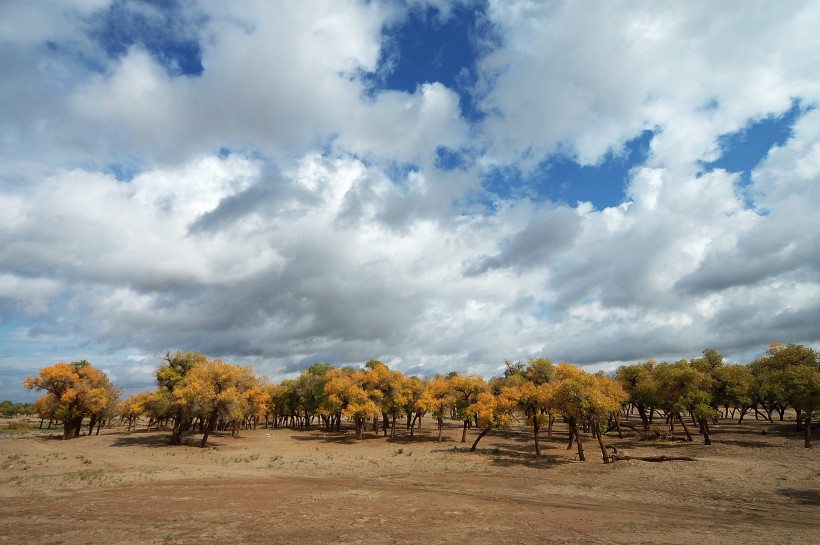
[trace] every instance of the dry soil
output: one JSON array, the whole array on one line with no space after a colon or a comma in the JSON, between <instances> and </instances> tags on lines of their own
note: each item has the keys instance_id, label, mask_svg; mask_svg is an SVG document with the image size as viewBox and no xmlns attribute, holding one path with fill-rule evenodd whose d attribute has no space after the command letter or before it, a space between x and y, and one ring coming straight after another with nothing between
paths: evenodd
<instances>
[{"instance_id":1,"label":"dry soil","mask_svg":"<svg viewBox=\"0 0 820 545\"><path fill-rule=\"evenodd\" d=\"M396 544L460 543L471 544L734 544L820 544L820 449L805 449L793 423L753 421L739 425L723 420L713 430L713 446L677 441L646 442L627 432L622 440L610 433L605 440L630 456L674 455L695 457L696 461L653 463L632 460L603 465L598 447L586 436L587 462L580 462L566 447L566 431L559 423L551 437L542 436L542 455L535 457L532 437L524 426L488 434L472 454L468 448L478 430L470 430L467 444L461 443L458 423L449 422L444 443L435 442L434 424L428 418L412 439L403 428L393 440L372 433L358 442L350 435L284 428L245 430L238 439L217 432L207 448L196 447L198 436L190 435L183 446L168 446L168 433L105 429L99 434L62 442L58 430L0 432L0 544L287 544L302 545L326 543Z\"/></svg>"}]
</instances>

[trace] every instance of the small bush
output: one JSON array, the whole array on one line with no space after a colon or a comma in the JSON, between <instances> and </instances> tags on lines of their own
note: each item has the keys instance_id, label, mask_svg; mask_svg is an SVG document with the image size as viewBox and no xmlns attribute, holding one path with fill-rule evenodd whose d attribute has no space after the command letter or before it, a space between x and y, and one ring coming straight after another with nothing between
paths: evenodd
<instances>
[{"instance_id":1,"label":"small bush","mask_svg":"<svg viewBox=\"0 0 820 545\"><path fill-rule=\"evenodd\" d=\"M6 424L5 429L12 430L23 430L32 429L34 426L30 422L26 421L19 420L17 421L10 421Z\"/></svg>"}]
</instances>

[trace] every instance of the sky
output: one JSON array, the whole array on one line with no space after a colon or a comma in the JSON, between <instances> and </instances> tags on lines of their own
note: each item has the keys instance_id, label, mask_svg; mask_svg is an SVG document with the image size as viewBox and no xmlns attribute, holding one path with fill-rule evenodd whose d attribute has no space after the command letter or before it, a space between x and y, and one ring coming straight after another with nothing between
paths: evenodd
<instances>
[{"instance_id":1,"label":"sky","mask_svg":"<svg viewBox=\"0 0 820 545\"><path fill-rule=\"evenodd\" d=\"M357 366L374 357L407 374L430 376L451 371L496 376L508 361L544 357L598 371L644 360L692 358L712 346L733 362L747 363L774 341L820 346L820 3L742 0L677 2L449 1L439 0L359 1L67 0L0 4L0 399L33 400L21 385L24 377L58 361L89 360L129 393L155 388L154 371L167 350L197 351L254 369L275 383L317 362Z\"/></svg>"}]
</instances>

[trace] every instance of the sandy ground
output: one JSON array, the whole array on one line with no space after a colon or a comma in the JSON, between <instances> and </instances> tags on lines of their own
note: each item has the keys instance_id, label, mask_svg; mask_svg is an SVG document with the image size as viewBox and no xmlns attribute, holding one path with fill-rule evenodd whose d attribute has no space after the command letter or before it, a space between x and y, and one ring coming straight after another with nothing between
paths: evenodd
<instances>
[{"instance_id":1,"label":"sandy ground","mask_svg":"<svg viewBox=\"0 0 820 545\"><path fill-rule=\"evenodd\" d=\"M542 437L542 455L536 458L531 436L524 427L487 435L473 454L467 450L477 431L471 431L464 445L456 422L450 423L445 443L436 443L433 423L425 418L423 429L410 439L403 428L395 441L373 434L361 441L319 430L261 429L244 431L238 440L217 432L208 448L199 449L192 434L181 447L168 446L168 433L104 429L100 435L62 441L56 431L0 433L0 544L301 544L334 543L389 544L463 543L476 544L639 544L660 543L701 544L820 544L820 449L804 449L793 423L749 422L739 426L724 420L714 429L713 446L680 442L641 442L629 432L622 440L609 435L606 441L630 455L685 455L697 461L653 463L632 461L603 465L596 444L586 438L587 462L579 462L566 448L565 429L559 424L553 437Z\"/></svg>"}]
</instances>

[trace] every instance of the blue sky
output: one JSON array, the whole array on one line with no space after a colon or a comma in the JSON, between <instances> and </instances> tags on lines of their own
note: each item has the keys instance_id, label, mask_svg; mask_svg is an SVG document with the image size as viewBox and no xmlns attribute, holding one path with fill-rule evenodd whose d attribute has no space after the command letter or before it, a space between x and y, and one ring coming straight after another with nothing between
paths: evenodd
<instances>
[{"instance_id":1,"label":"blue sky","mask_svg":"<svg viewBox=\"0 0 820 545\"><path fill-rule=\"evenodd\" d=\"M52 362L86 359L106 370L128 393L152 387L152 374L165 350L195 350L254 368L275 381L318 361L356 365L375 357L402 371L432 375L450 370L496 375L506 359L545 357L603 370L645 359L692 358L711 345L733 361L748 362L774 340L820 347L820 250L816 238L820 197L820 37L820 9L809 4L687 2L683 4L601 3L592 8L569 2L407 0L403 2L220 3L80 0L59 3L13 2L0 6L0 140L0 398L33 399L20 386L23 377Z\"/></svg>"}]
</instances>

